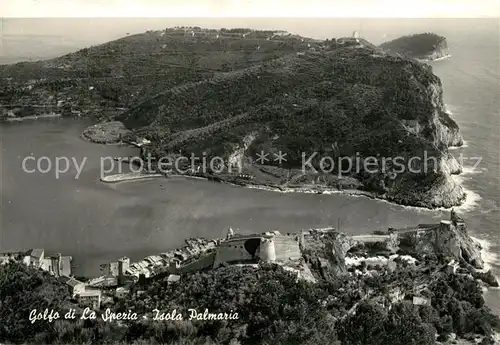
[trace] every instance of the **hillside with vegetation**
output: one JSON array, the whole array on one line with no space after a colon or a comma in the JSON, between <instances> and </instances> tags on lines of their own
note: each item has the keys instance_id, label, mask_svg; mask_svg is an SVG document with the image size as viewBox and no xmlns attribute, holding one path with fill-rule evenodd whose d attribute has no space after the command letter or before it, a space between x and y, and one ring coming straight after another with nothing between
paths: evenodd
<instances>
[{"instance_id":1,"label":"hillside with vegetation","mask_svg":"<svg viewBox=\"0 0 500 345\"><path fill-rule=\"evenodd\" d=\"M432 33L420 33L422 34L407 35L388 42L383 43L379 47L390 54L399 55L411 58L415 58L425 60L435 60L449 55L447 42L445 37Z\"/></svg>"},{"instance_id":2,"label":"hillside with vegetation","mask_svg":"<svg viewBox=\"0 0 500 345\"><path fill-rule=\"evenodd\" d=\"M247 345L266 344L289 345L409 345L436 345L435 337L444 344L454 344L447 339L482 339L481 345L491 345L493 332L500 329L500 321L484 304L481 285L468 274L455 274L444 271L448 258L431 257L418 257L419 264L415 266L401 260L393 270L386 267L352 267L344 273L325 274L324 271L333 269L337 263L326 258L327 266L321 264L310 255L304 255L305 261L312 269L317 279L316 283L298 279L296 275L275 264L261 264L256 267L225 266L214 270L182 275L180 284L170 284L166 275L152 278L145 284L138 282L131 287L129 295L101 308L96 315L97 319L80 320L82 310L73 304L63 283L46 274L15 262L0 266L0 299L1 307L0 342L10 344L132 344L209 345L214 344ZM27 319L31 310L49 308L63 313L71 306L78 309L76 320L40 320L32 323ZM190 307L201 313L206 309L218 313L238 313L238 317L230 320L207 320L189 319ZM101 317L106 307L113 312L137 313L139 319L105 322ZM155 310L172 314L173 310L183 315L182 320L154 320ZM413 297L423 289L431 303L422 305L413 304Z\"/></svg>"},{"instance_id":3,"label":"hillside with vegetation","mask_svg":"<svg viewBox=\"0 0 500 345\"><path fill-rule=\"evenodd\" d=\"M48 112L106 120L116 119L124 123L127 130L114 125L97 127L85 132L85 137L100 136L93 141L104 142L120 141L141 142L144 138L152 142L142 151L157 157L176 155L218 157L243 165L243 175L250 178L241 179L239 174L215 174L206 170L202 176L238 184L252 184L274 188L305 188L319 192L346 189L404 204L426 207L449 207L462 203L466 193L449 175L461 172L461 167L447 151L447 147L463 145L458 126L445 111L441 82L430 67L405 58L390 56L364 39L342 38L319 41L280 31L259 31L247 29L230 29L173 28L133 35L51 60L0 66L0 77L3 81L0 91L1 118L14 119ZM376 158L380 168L381 158L399 158L406 164L402 168L393 161L373 172L362 166L352 166L358 158L362 161L368 157ZM408 160L415 157L423 161L425 156L435 158L435 164L424 171L421 163L409 171ZM256 154L264 150L271 159L263 165L255 164ZM280 152L286 153L286 162L273 161L273 155ZM114 134L107 137L102 128L110 128ZM306 168L302 164L311 155L315 155ZM325 168L323 157L334 162ZM350 160L351 166L338 162ZM316 172L321 165L323 173Z\"/></svg>"},{"instance_id":4,"label":"hillside with vegetation","mask_svg":"<svg viewBox=\"0 0 500 345\"><path fill-rule=\"evenodd\" d=\"M244 69L227 73L220 73L211 78L169 89L132 108L118 117L130 129L135 130L138 137L146 137L154 143L146 149L155 157L174 154L180 151L198 156L221 157L227 160L238 152L244 163L246 173L257 177L263 170L251 162L261 150L268 153L287 152L286 162L268 162L280 179L258 180L252 183L284 186L299 178L302 182L330 188L362 189L399 203L428 207L448 207L461 203L465 194L449 177L449 173L459 172L447 152L448 146L463 144L458 127L444 110L441 82L428 66L402 58L383 55L369 47L351 42L328 42L323 50L291 54ZM344 158L354 162L357 157L402 157L406 162L412 157L434 156L438 163L428 171L411 175L405 171L394 177L395 167L390 163L383 172L370 173L363 169L348 168L337 165L326 174L292 170L302 168L304 154L307 158L316 152L312 166L318 171L323 157ZM235 181L234 177L218 176L220 178ZM344 178L337 178L342 168Z\"/></svg>"},{"instance_id":5,"label":"hillside with vegetation","mask_svg":"<svg viewBox=\"0 0 500 345\"><path fill-rule=\"evenodd\" d=\"M86 117L109 118L155 94L180 84L211 78L216 72L227 72L243 68L297 51L305 50L308 44L315 44L315 40L276 31L256 31L248 29L230 29L212 30L195 27L182 27L131 35L103 44L86 48L54 59L32 62L22 62L10 65L0 65L0 103L2 107L0 117L16 116L20 117L52 112L68 114L79 114Z\"/></svg>"}]
</instances>

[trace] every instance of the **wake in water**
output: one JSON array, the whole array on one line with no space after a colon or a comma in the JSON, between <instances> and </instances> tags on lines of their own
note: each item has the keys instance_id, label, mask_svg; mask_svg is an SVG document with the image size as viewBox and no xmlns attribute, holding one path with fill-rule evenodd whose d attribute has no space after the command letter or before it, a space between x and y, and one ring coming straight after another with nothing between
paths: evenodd
<instances>
[{"instance_id":1,"label":"wake in water","mask_svg":"<svg viewBox=\"0 0 500 345\"><path fill-rule=\"evenodd\" d=\"M447 55L436 59L415 59L418 61L422 63L431 63L439 61L451 59L452 55L450 54Z\"/></svg>"},{"instance_id":2,"label":"wake in water","mask_svg":"<svg viewBox=\"0 0 500 345\"><path fill-rule=\"evenodd\" d=\"M431 62L435 62L438 61L451 59L452 55L450 54L447 55L442 57L431 61Z\"/></svg>"},{"instance_id":3,"label":"wake in water","mask_svg":"<svg viewBox=\"0 0 500 345\"><path fill-rule=\"evenodd\" d=\"M463 182L468 179L467 175L480 174L486 169L481 169L475 168L468 166L463 166L461 175L452 175L452 178L456 183L461 185L463 189L466 194L466 199L463 204L454 208L461 212L469 212L477 208L482 199L480 195L474 191L466 188Z\"/></svg>"},{"instance_id":4,"label":"wake in water","mask_svg":"<svg viewBox=\"0 0 500 345\"><path fill-rule=\"evenodd\" d=\"M448 104L444 104L445 112L445 113L449 115L453 115L453 112L451 110L449 105Z\"/></svg>"},{"instance_id":5,"label":"wake in water","mask_svg":"<svg viewBox=\"0 0 500 345\"><path fill-rule=\"evenodd\" d=\"M464 139L462 146L451 146L447 149L450 150L456 150L466 148L468 147L468 142L465 140Z\"/></svg>"}]
</instances>

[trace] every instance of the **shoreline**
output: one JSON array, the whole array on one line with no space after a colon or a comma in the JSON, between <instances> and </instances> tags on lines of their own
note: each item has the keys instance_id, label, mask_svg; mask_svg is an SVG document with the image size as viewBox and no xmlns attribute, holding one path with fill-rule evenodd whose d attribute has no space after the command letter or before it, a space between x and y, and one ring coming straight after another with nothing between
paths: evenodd
<instances>
[{"instance_id":1,"label":"shoreline","mask_svg":"<svg viewBox=\"0 0 500 345\"><path fill-rule=\"evenodd\" d=\"M166 177L164 175L160 174L156 174L134 173L125 173L123 174L117 174L105 176L101 178L100 179L101 182L106 183L116 183L130 181L135 181L153 178L164 177Z\"/></svg>"},{"instance_id":2,"label":"shoreline","mask_svg":"<svg viewBox=\"0 0 500 345\"><path fill-rule=\"evenodd\" d=\"M149 174L145 173L125 173L106 176L100 180L106 183L115 183L127 181L137 181L148 178L157 178L161 177L170 178L180 178L202 180L215 183L221 183L236 187L261 190L278 193L294 193L309 194L336 195L338 194L353 197L364 197L369 199L416 210L419 211L449 211L454 208L461 210L476 205L473 191L466 190L466 195L461 204L447 208L441 207L429 207L406 205L400 204L392 201L388 198L371 192L355 189L337 189L333 187L316 187L316 188L304 186L290 187L285 187L262 184L252 184L231 182L221 178L213 178L209 177L184 174L172 174L166 175L158 173Z\"/></svg>"},{"instance_id":3,"label":"shoreline","mask_svg":"<svg viewBox=\"0 0 500 345\"><path fill-rule=\"evenodd\" d=\"M6 122L21 122L27 120L33 120L49 118L61 118L62 116L62 114L46 114L44 115L31 115L33 116L7 118L3 121Z\"/></svg>"}]
</instances>

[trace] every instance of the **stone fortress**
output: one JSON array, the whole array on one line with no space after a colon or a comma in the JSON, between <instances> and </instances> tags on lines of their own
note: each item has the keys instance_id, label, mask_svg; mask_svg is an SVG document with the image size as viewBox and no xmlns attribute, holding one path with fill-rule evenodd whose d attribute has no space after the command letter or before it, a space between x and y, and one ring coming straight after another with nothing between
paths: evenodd
<instances>
[{"instance_id":1,"label":"stone fortress","mask_svg":"<svg viewBox=\"0 0 500 345\"><path fill-rule=\"evenodd\" d=\"M213 266L215 268L219 266L223 263L239 263L263 261L266 262L297 260L302 257L300 247L304 237L300 235L283 235L277 231L251 235L235 235L230 227L225 241L221 241L220 245L217 248Z\"/></svg>"},{"instance_id":2,"label":"stone fortress","mask_svg":"<svg viewBox=\"0 0 500 345\"><path fill-rule=\"evenodd\" d=\"M159 274L177 275L214 269L224 265L255 265L261 262L272 262L291 269L307 271L306 257L310 258L311 252L321 252L323 257L330 257L341 268L345 266L346 258L362 255L375 256L396 255L401 252L427 254L440 254L464 261L477 268L483 268L479 246L468 236L465 223L453 210L449 219L436 224L419 224L415 226L397 229L391 228L385 231L377 231L372 234L366 234L351 236L339 232L334 228L302 230L298 233L285 234L275 231L253 234L237 234L230 227L225 238L212 240L198 239L187 241L188 245L171 253L163 253L159 256L151 256L140 262L133 264L128 260L120 260L117 264L118 282L122 283L130 277L143 275L150 277Z\"/></svg>"}]
</instances>

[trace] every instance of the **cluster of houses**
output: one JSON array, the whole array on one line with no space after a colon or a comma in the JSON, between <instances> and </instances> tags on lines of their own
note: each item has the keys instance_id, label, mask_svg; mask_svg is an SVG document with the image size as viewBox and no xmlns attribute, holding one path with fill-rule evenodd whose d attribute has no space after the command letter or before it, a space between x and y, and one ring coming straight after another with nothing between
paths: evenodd
<instances>
[{"instance_id":1,"label":"cluster of houses","mask_svg":"<svg viewBox=\"0 0 500 345\"><path fill-rule=\"evenodd\" d=\"M26 252L18 252L0 253L0 265L13 261L21 262L28 266L45 271L56 277L66 285L71 296L82 306L88 306L98 310L102 304L113 302L114 298L124 298L129 294L131 285L136 281L154 276L160 273L170 272L172 266L179 267L182 263L191 261L201 255L216 248L217 240L198 239L186 239L186 246L172 251L150 256L138 262L131 263L129 258L123 257L117 261L101 266L102 276L93 278L84 282L79 280L72 276L71 265L72 257L59 254L46 256L44 249L32 249ZM167 279L169 284L179 282L180 275L170 274Z\"/></svg>"},{"instance_id":2,"label":"cluster of houses","mask_svg":"<svg viewBox=\"0 0 500 345\"><path fill-rule=\"evenodd\" d=\"M66 285L72 297L78 301L81 306L88 306L94 308L99 308L101 303L101 291L97 289L93 289L86 284L71 277L72 273L71 266L72 256L64 256L59 253L51 256L46 256L44 249L35 248L37 249L31 249L26 252L18 252L0 253L0 266L13 261L22 263L30 267L43 270L56 277Z\"/></svg>"},{"instance_id":3,"label":"cluster of houses","mask_svg":"<svg viewBox=\"0 0 500 345\"><path fill-rule=\"evenodd\" d=\"M115 299L125 298L130 292L130 288L137 280L140 284L141 279L149 278L161 273L171 273L171 267L179 268L182 264L190 261L216 248L217 244L217 240L208 241L204 239L188 239L185 246L170 252L161 253L157 255L149 256L138 262L132 263L128 257L123 257L116 261L101 265L101 269L102 275L83 282L68 276L64 277L63 281L68 287L70 294L78 301L80 305L85 305L97 309L102 306L100 305L113 303ZM173 284L179 282L181 276L174 274L169 274L167 278L168 284ZM144 291L137 291L139 294Z\"/></svg>"},{"instance_id":4,"label":"cluster of houses","mask_svg":"<svg viewBox=\"0 0 500 345\"><path fill-rule=\"evenodd\" d=\"M71 266L72 256L63 256L59 253L51 256L45 256L45 251L42 249L31 249L26 252L20 252L0 253L0 264L5 264L11 261L19 261L28 266L44 270L57 277L67 276L71 276Z\"/></svg>"},{"instance_id":5,"label":"cluster of houses","mask_svg":"<svg viewBox=\"0 0 500 345\"><path fill-rule=\"evenodd\" d=\"M210 240L210 241L200 238L186 240L186 245L179 249L172 251L146 257L146 258L138 262L130 263L130 259L124 257L118 260L118 262L111 262L108 267L109 271L108 274L112 276L129 276L139 278L142 274L146 278L152 277L160 273L166 272L172 264L186 262L204 253L216 248L217 244L217 240Z\"/></svg>"}]
</instances>

